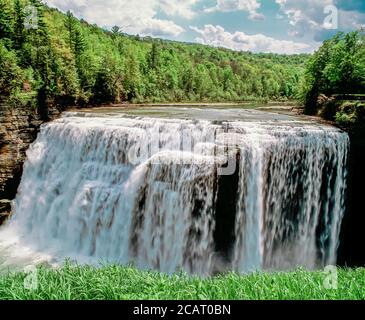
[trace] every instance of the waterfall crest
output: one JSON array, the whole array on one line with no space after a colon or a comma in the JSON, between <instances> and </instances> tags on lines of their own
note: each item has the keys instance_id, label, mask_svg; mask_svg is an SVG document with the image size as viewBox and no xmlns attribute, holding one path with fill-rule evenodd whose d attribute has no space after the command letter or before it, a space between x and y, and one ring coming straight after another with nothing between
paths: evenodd
<instances>
[{"instance_id":1,"label":"waterfall crest","mask_svg":"<svg viewBox=\"0 0 365 320\"><path fill-rule=\"evenodd\" d=\"M170 273L182 269L191 273L206 275L227 269L245 272L260 270L293 268L299 265L314 268L335 263L343 214L346 183L346 165L349 140L346 134L332 127L307 122L243 121L220 121L169 119L103 114L65 113L63 117L42 127L37 139L28 151L22 179L14 206L14 216L5 228L16 231L20 242L61 259L69 257L82 261L82 257L126 264L132 262L141 268L155 269Z\"/></svg>"}]
</instances>

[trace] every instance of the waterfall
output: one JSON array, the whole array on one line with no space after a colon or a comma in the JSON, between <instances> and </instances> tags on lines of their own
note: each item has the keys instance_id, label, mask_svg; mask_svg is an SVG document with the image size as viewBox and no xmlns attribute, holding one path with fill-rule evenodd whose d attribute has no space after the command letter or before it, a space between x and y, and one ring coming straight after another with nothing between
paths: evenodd
<instances>
[{"instance_id":1,"label":"waterfall","mask_svg":"<svg viewBox=\"0 0 365 320\"><path fill-rule=\"evenodd\" d=\"M349 140L348 135L333 127L302 121L217 121L134 116L122 114L68 113L56 121L43 125L37 139L28 151L22 179L14 205L14 215L2 232L17 233L18 243L61 260L68 257L81 261L105 261L124 264L133 263L143 269L154 269L170 273L181 270L196 274L207 275L227 269L242 272L277 269L282 270L301 266L315 268L335 263L344 208L344 197L346 186L346 165Z\"/></svg>"}]
</instances>

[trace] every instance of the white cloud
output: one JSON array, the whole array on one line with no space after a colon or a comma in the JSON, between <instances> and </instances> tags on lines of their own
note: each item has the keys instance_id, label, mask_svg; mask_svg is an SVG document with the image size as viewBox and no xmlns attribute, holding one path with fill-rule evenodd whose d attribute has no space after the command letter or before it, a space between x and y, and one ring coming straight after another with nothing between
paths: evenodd
<instances>
[{"instance_id":1,"label":"white cloud","mask_svg":"<svg viewBox=\"0 0 365 320\"><path fill-rule=\"evenodd\" d=\"M187 19L191 19L195 16L194 7L200 0L145 0L141 1L125 0L44 0L49 5L58 8L63 11L71 10L77 17L83 18L91 23L95 23L101 26L110 28L115 25L119 25L124 32L143 35L162 36L177 36L186 30L171 20L155 18L160 10L170 17L177 16Z\"/></svg>"},{"instance_id":2,"label":"white cloud","mask_svg":"<svg viewBox=\"0 0 365 320\"><path fill-rule=\"evenodd\" d=\"M217 3L215 7L213 7L205 9L205 12L215 12L217 11L222 12L245 11L249 13L249 18L252 20L259 20L264 18L264 16L256 11L261 7L261 3L258 2L258 0L217 0Z\"/></svg>"},{"instance_id":3,"label":"white cloud","mask_svg":"<svg viewBox=\"0 0 365 320\"><path fill-rule=\"evenodd\" d=\"M179 16L188 19L190 19L196 16L196 12L193 9L195 5L200 1L198 0L158 0L160 1L156 1L161 9L163 11L169 16Z\"/></svg>"},{"instance_id":4,"label":"white cloud","mask_svg":"<svg viewBox=\"0 0 365 320\"><path fill-rule=\"evenodd\" d=\"M309 32L315 35L315 36L322 33L328 29L332 29L332 24L329 25L326 19L329 14L333 13L332 9L328 12L324 8L330 8L337 9L338 15L339 30L357 29L365 22L365 16L363 13L356 11L347 11L343 10L339 7L336 7L336 0L275 0L280 6L281 11L285 14L289 21L291 28L289 31L289 35L302 36Z\"/></svg>"},{"instance_id":5,"label":"white cloud","mask_svg":"<svg viewBox=\"0 0 365 320\"><path fill-rule=\"evenodd\" d=\"M340 27L345 28L357 29L364 28L365 24L365 14L361 12L357 11L350 11L340 10L339 13L339 21Z\"/></svg>"},{"instance_id":6,"label":"white cloud","mask_svg":"<svg viewBox=\"0 0 365 320\"><path fill-rule=\"evenodd\" d=\"M225 31L222 26L205 25L203 29L200 29L196 27L190 27L191 29L200 34L200 37L196 38L197 41L203 44L219 47L224 47L239 51L269 52L285 54L304 53L311 52L314 48L307 44L303 43L275 39L262 34L248 35L243 32L236 32L232 33Z\"/></svg>"},{"instance_id":7,"label":"white cloud","mask_svg":"<svg viewBox=\"0 0 365 320\"><path fill-rule=\"evenodd\" d=\"M279 4L282 11L289 19L289 23L293 26L301 25L303 26L305 25L310 28L320 27L324 22L325 17L324 8L329 5L333 5L333 0L320 0L322 1L314 0L275 0Z\"/></svg>"},{"instance_id":8,"label":"white cloud","mask_svg":"<svg viewBox=\"0 0 365 320\"><path fill-rule=\"evenodd\" d=\"M176 37L185 31L185 29L176 24L172 21L168 20L154 19L146 19L145 21L141 21L140 25L139 25L137 30L134 30L133 26L131 29L131 33L139 33L143 35L166 36L174 36Z\"/></svg>"}]
</instances>

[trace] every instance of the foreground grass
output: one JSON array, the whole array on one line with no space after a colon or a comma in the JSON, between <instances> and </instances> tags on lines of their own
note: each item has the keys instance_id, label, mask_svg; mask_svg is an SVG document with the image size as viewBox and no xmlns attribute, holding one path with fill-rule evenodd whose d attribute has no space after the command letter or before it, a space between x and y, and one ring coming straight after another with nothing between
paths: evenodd
<instances>
[{"instance_id":1,"label":"foreground grass","mask_svg":"<svg viewBox=\"0 0 365 320\"><path fill-rule=\"evenodd\" d=\"M132 267L108 266L99 269L85 266L73 266L66 264L62 269L54 270L42 267L38 269L37 274L38 287L35 291L24 288L25 273L8 274L0 276L0 299L91 300L105 299L110 300L144 299L191 300L219 300L223 299L232 300L238 299L243 300L294 300L303 299L307 300L328 299L365 299L365 269L338 269L338 289L325 289L324 282L327 275L323 272L309 272L301 269L294 272L269 274L265 273L259 273L243 276L232 273L207 279L192 278L182 274L170 276L164 275L154 272L141 272Z\"/></svg>"}]
</instances>

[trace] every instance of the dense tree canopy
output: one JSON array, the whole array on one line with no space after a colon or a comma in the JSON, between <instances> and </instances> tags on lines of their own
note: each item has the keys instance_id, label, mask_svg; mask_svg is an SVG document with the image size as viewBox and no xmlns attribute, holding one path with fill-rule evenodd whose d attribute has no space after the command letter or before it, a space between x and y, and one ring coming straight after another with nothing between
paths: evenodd
<instances>
[{"instance_id":1,"label":"dense tree canopy","mask_svg":"<svg viewBox=\"0 0 365 320\"><path fill-rule=\"evenodd\" d=\"M299 85L307 55L295 55L255 54L215 48L194 44L188 44L123 34L117 25L110 32L76 19L70 12L66 14L44 6L39 0L0 0L0 94L12 101L42 105L48 101L65 101L82 104L130 101L135 102L202 101L230 101L288 99L296 97L299 91ZM30 4L37 8L37 28L26 28L27 15L26 8Z\"/></svg>"},{"instance_id":2,"label":"dense tree canopy","mask_svg":"<svg viewBox=\"0 0 365 320\"><path fill-rule=\"evenodd\" d=\"M319 95L323 94L329 96L336 94L358 94L365 93L365 36L363 32L355 31L347 34L339 33L331 39L325 42L317 52L308 60L302 94L308 113L315 113L317 108L318 100Z\"/></svg>"}]
</instances>

